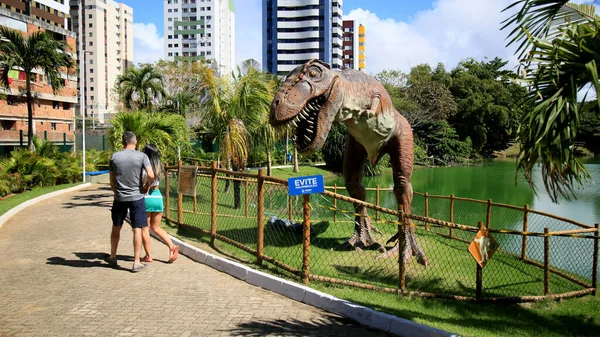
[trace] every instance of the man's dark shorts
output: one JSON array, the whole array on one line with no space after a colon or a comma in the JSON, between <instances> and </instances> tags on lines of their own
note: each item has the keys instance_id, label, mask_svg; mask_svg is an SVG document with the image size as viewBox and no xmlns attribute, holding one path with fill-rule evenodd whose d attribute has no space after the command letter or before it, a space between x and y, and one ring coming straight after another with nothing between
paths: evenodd
<instances>
[{"instance_id":1,"label":"man's dark shorts","mask_svg":"<svg viewBox=\"0 0 600 337\"><path fill-rule=\"evenodd\" d=\"M111 210L111 215L113 223L113 226L122 226L125 219L127 215L127 211L129 210L132 228L140 228L148 226L147 221L145 205L145 198L140 199L135 201L114 201L113 206Z\"/></svg>"}]
</instances>

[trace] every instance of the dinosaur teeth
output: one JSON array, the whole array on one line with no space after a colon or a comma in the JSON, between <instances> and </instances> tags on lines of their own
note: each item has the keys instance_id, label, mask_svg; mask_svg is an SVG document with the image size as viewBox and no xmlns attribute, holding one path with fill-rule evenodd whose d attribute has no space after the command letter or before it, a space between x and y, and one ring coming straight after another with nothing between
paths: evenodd
<instances>
[{"instance_id":1,"label":"dinosaur teeth","mask_svg":"<svg viewBox=\"0 0 600 337\"><path fill-rule=\"evenodd\" d=\"M297 127L297 124L295 119L290 122L295 126L293 127Z\"/></svg>"},{"instance_id":2,"label":"dinosaur teeth","mask_svg":"<svg viewBox=\"0 0 600 337\"><path fill-rule=\"evenodd\" d=\"M307 123L312 126L314 125L314 122L311 120L307 120Z\"/></svg>"},{"instance_id":3,"label":"dinosaur teeth","mask_svg":"<svg viewBox=\"0 0 600 337\"><path fill-rule=\"evenodd\" d=\"M308 132L306 133L313 134L313 130L309 128L306 130Z\"/></svg>"},{"instance_id":4,"label":"dinosaur teeth","mask_svg":"<svg viewBox=\"0 0 600 337\"><path fill-rule=\"evenodd\" d=\"M308 135L304 135L305 140L310 143L311 141L310 137Z\"/></svg>"}]
</instances>

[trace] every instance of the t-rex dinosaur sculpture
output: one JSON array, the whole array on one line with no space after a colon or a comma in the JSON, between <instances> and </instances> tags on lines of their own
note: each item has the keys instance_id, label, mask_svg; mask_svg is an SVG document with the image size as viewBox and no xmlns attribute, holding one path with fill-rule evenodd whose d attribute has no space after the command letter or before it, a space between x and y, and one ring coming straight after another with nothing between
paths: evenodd
<instances>
[{"instance_id":1,"label":"t-rex dinosaur sculpture","mask_svg":"<svg viewBox=\"0 0 600 337\"><path fill-rule=\"evenodd\" d=\"M413 135L409 123L393 106L389 95L381 84L371 77L361 72L351 69L340 71L333 71L328 64L318 60L312 60L296 68L289 73L272 101L271 107L270 124L277 127L292 125L295 130L295 141L299 152L304 155L309 155L323 146L333 122L345 123L349 132L346 142L343 164L343 173L346 187L351 197L364 201L366 196L365 189L361 182L367 158L374 164L385 153L389 153L392 165L395 197L406 213L410 215L410 206L412 198L412 187L410 181L413 167ZM399 246L397 242L392 250L387 251L374 239L371 233L373 228L367 216L366 207L355 204L355 212L361 216L355 216L355 227L353 235L343 246L351 246L358 250L366 247L373 246L383 252L377 258L398 254ZM405 261L416 254L418 262L425 265L429 263L425 254L416 241L414 227L409 227L401 238L403 242ZM387 242L397 240L396 235Z\"/></svg>"}]
</instances>

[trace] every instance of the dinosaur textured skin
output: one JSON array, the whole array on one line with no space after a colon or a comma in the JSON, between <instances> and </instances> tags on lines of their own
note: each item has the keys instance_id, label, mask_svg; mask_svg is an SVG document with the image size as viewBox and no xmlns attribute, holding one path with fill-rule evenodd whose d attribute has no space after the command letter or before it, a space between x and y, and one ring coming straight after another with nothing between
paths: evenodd
<instances>
[{"instance_id":1,"label":"dinosaur textured skin","mask_svg":"<svg viewBox=\"0 0 600 337\"><path fill-rule=\"evenodd\" d=\"M412 196L411 176L413 167L413 136L411 127L406 119L393 106L390 96L379 82L362 72L351 69L333 71L328 64L318 60L312 60L290 72L273 99L271 106L270 123L276 127L290 126L294 129L295 141L298 151L304 155L310 155L323 146L333 123L343 123L347 126L349 134L346 140L343 168L345 184L351 198L365 201L366 195L362 180L367 159L374 165L385 152L390 155L393 171L394 193L399 206L409 215ZM353 247L358 250L368 247L378 248L382 253L376 258L392 256L402 252L406 262L415 254L418 262L425 265L429 264L427 257L418 244L415 235L414 227L404 226L405 230L388 241L399 240L394 247L388 251L373 238L372 233L374 229L368 220L366 207L354 204L355 212L361 216L355 216L355 229L349 240L337 249Z\"/></svg>"}]
</instances>

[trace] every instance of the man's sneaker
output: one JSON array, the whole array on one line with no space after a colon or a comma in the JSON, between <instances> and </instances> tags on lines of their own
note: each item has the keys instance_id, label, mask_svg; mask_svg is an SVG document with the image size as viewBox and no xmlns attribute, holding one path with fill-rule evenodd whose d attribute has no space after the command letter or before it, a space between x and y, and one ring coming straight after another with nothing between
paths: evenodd
<instances>
[{"instance_id":1,"label":"man's sneaker","mask_svg":"<svg viewBox=\"0 0 600 337\"><path fill-rule=\"evenodd\" d=\"M144 270L147 269L148 265L143 263L141 264L134 264L131 270L133 272L139 272Z\"/></svg>"},{"instance_id":2,"label":"man's sneaker","mask_svg":"<svg viewBox=\"0 0 600 337\"><path fill-rule=\"evenodd\" d=\"M112 259L109 254L107 254L104 260L106 262L112 267L116 267L118 266L117 259Z\"/></svg>"}]
</instances>

